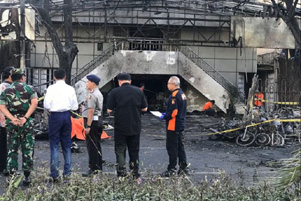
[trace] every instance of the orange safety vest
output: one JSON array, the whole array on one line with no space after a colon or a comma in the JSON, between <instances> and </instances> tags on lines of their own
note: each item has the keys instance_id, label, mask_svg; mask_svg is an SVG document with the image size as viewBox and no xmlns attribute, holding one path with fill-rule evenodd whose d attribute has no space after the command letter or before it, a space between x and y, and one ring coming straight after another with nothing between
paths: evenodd
<instances>
[{"instance_id":1,"label":"orange safety vest","mask_svg":"<svg viewBox=\"0 0 301 201\"><path fill-rule=\"evenodd\" d=\"M211 103L210 101L206 103L203 107L203 111L207 110L211 108L212 108L213 104L212 106L212 101Z\"/></svg>"},{"instance_id":2,"label":"orange safety vest","mask_svg":"<svg viewBox=\"0 0 301 201\"><path fill-rule=\"evenodd\" d=\"M264 95L260 92L256 93L254 95L254 105L259 107L263 104L262 101L264 99Z\"/></svg>"}]
</instances>

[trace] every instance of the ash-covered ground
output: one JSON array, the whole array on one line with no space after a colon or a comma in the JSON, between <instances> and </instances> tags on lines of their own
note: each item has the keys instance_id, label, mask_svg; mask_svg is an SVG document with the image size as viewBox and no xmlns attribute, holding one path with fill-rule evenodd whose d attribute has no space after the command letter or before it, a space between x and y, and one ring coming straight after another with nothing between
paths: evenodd
<instances>
[{"instance_id":1,"label":"ash-covered ground","mask_svg":"<svg viewBox=\"0 0 301 201\"><path fill-rule=\"evenodd\" d=\"M218 117L210 117L203 115L188 115L187 119L185 135L185 145L188 162L190 163L190 177L192 181L196 183L202 180L206 177L209 179L213 178L222 171L229 175L235 180L239 180L244 182L248 185L252 185L258 181L269 180L274 176L276 171L279 167L279 160L288 158L292 156L292 152L301 146L299 142L295 141L291 142L283 147L273 147L269 146L259 147L242 147L235 144L235 142L225 141L216 141L208 140L208 136L205 135L212 132L207 128L214 127L222 123L222 119ZM165 145L165 122L148 113L142 116L142 127L140 149L140 170L143 176L148 175L149 172L153 174L158 174L166 170L168 163L168 157ZM36 140L35 147L35 158L34 163L35 171L32 176L37 173L38 167L49 169L49 161L50 155L48 139L43 140ZM106 162L103 169L104 174L112 174L112 177L116 177L115 170L111 164L115 164L114 143L113 139L102 141L102 148L103 158ZM73 172L78 173L82 173L88 171L88 158L85 141L76 141L80 148L80 153L72 153ZM1 175L1 188L0 193L5 192L5 177ZM61 153L60 158L60 168L62 171L63 165L63 157ZM114 130L108 130L107 133L114 138ZM19 168L21 164L21 160L19 160ZM107 121L112 121L112 119L107 119Z\"/></svg>"}]
</instances>

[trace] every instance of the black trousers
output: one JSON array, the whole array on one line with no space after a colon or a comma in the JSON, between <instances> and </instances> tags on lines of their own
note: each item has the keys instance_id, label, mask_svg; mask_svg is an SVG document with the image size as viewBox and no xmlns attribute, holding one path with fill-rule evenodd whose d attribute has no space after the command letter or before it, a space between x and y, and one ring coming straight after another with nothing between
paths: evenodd
<instances>
[{"instance_id":1,"label":"black trousers","mask_svg":"<svg viewBox=\"0 0 301 201\"><path fill-rule=\"evenodd\" d=\"M7 135L6 128L4 127L0 127L0 172L1 172L6 169L7 159Z\"/></svg>"},{"instance_id":2,"label":"black trousers","mask_svg":"<svg viewBox=\"0 0 301 201\"><path fill-rule=\"evenodd\" d=\"M122 176L121 177L126 175L126 164L125 166L126 160L126 150L128 147L129 159L129 164L130 170L131 170L134 177L139 177L139 157L140 139L140 135L134 135L128 136L120 134L115 132L114 140L115 142L115 150L117 165L117 175L118 177Z\"/></svg>"},{"instance_id":3,"label":"black trousers","mask_svg":"<svg viewBox=\"0 0 301 201\"><path fill-rule=\"evenodd\" d=\"M183 142L184 137L182 132L168 131L167 130L167 135L166 146L169 157L169 164L167 169L169 170L176 171L177 159L179 159L179 168L183 170L186 168L187 168L187 164L186 155Z\"/></svg>"},{"instance_id":4,"label":"black trousers","mask_svg":"<svg viewBox=\"0 0 301 201\"><path fill-rule=\"evenodd\" d=\"M93 121L90 128L90 133L86 135L86 139L88 155L89 157L89 168L93 171L98 170L102 170L102 154L100 140L101 142L101 135L102 131L103 131L101 122L99 121Z\"/></svg>"}]
</instances>

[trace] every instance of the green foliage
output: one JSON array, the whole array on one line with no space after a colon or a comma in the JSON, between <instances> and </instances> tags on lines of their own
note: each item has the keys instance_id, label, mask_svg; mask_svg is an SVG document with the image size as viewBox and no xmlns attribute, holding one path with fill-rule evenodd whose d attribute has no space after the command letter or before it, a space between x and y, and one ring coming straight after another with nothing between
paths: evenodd
<instances>
[{"instance_id":1,"label":"green foliage","mask_svg":"<svg viewBox=\"0 0 301 201\"><path fill-rule=\"evenodd\" d=\"M46 180L47 171L34 175L31 186L25 189L11 185L6 189L6 193L3 195L4 200L11 201L39 200L44 201L64 201L68 200L90 201L95 200L110 201L114 200L131 201L146 201L150 200L155 201L167 201L171 200L182 201L232 201L248 201L291 200L298 200L298 192L291 189L290 190L278 191L272 186L265 183L254 186L248 187L240 185L236 185L228 176L221 173L214 179L209 181L206 179L196 184L187 177L177 177L165 179L150 174L146 175L142 184L138 184L137 181L129 177L119 180L115 176L98 174L92 177L84 178L77 174L72 174L67 183L64 179L58 183L50 183Z\"/></svg>"},{"instance_id":2,"label":"green foliage","mask_svg":"<svg viewBox=\"0 0 301 201\"><path fill-rule=\"evenodd\" d=\"M276 183L276 187L280 188L291 189L299 189L299 193L301 198L301 149L298 149L300 150L295 151L292 157L283 161L283 166L279 171L279 173L275 183Z\"/></svg>"}]
</instances>

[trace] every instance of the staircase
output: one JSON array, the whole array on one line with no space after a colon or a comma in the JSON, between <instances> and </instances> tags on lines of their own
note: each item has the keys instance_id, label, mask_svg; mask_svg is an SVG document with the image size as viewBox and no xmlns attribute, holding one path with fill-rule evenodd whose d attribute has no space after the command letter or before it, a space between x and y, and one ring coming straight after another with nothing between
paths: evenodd
<instances>
[{"instance_id":1,"label":"staircase","mask_svg":"<svg viewBox=\"0 0 301 201\"><path fill-rule=\"evenodd\" d=\"M216 100L216 104L222 111L226 112L229 105L230 96L235 99L236 104L242 103L242 99L239 95L238 88L207 63L198 55L192 51L189 47L181 47L179 52L179 46L159 44L150 43L151 45L139 42L136 46L132 43L125 42L121 42L111 46L87 64L71 77L71 83L75 86L79 100L80 102L85 97L86 89L84 82L78 82L91 72L101 77L102 81L99 87L101 87L114 78L119 72L127 72L133 74L146 74L179 75L183 78L208 99L212 99ZM129 50L134 47L135 51Z\"/></svg>"},{"instance_id":2,"label":"staircase","mask_svg":"<svg viewBox=\"0 0 301 201\"><path fill-rule=\"evenodd\" d=\"M74 84L83 78L92 71L109 58L113 55L114 55L114 52L119 50L121 47L121 43L116 43L118 44L114 44L105 50L99 55L93 59L88 63L76 72L75 74L71 75L71 85L76 85Z\"/></svg>"},{"instance_id":3,"label":"staircase","mask_svg":"<svg viewBox=\"0 0 301 201\"><path fill-rule=\"evenodd\" d=\"M199 67L212 78L218 83L222 86L234 97L239 97L237 98L241 101L244 100L244 93L239 91L238 88L220 73L217 71L212 67L198 55L194 52L190 48L186 46L182 46L180 50L183 54Z\"/></svg>"}]
</instances>

